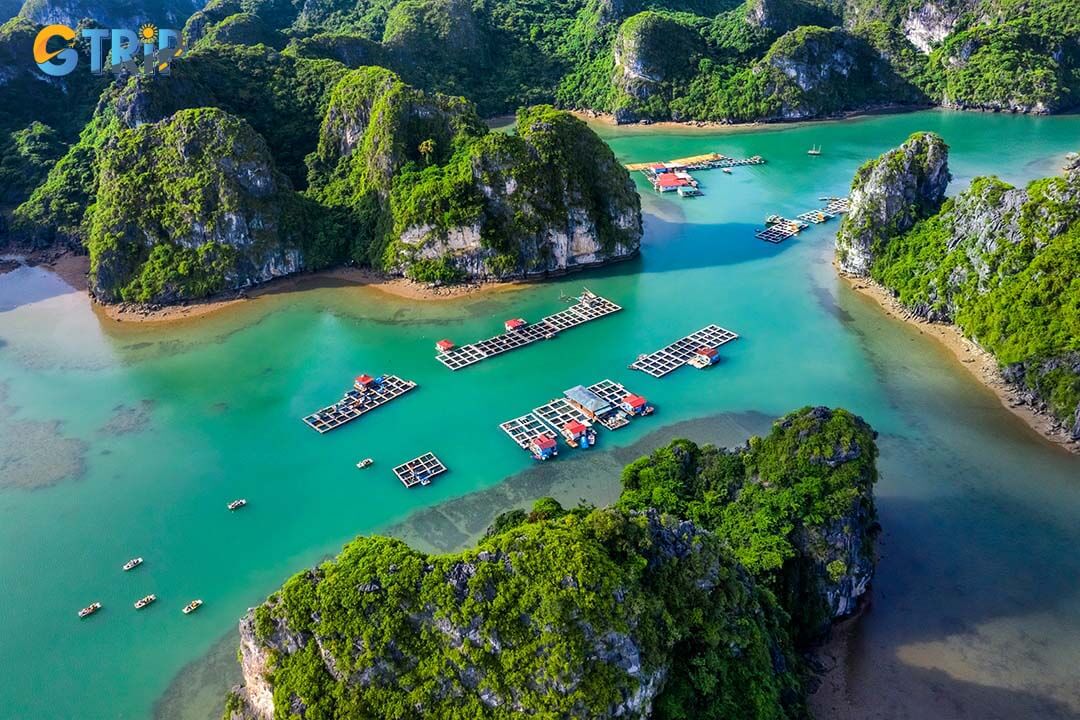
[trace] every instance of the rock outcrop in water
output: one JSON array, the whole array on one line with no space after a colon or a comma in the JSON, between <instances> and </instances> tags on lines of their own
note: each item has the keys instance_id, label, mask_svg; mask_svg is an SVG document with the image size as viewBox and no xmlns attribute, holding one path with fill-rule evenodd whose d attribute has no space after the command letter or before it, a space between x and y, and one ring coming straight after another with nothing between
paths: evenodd
<instances>
[{"instance_id":1,"label":"rock outcrop in water","mask_svg":"<svg viewBox=\"0 0 1080 720\"><path fill-rule=\"evenodd\" d=\"M216 109L182 110L163 122L121 131L105 148L98 183L97 201L88 245L91 256L90 288L95 297L105 302L126 301L168 303L205 296L229 288L245 287L303 269L297 201L288 179L276 170L264 140L245 122Z\"/></svg>"},{"instance_id":2,"label":"rock outcrop in water","mask_svg":"<svg viewBox=\"0 0 1080 720\"><path fill-rule=\"evenodd\" d=\"M858 276L868 276L876 254L889 239L909 229L917 222L935 213L941 207L951 176L948 167L948 147L940 137L933 133L915 133L901 146L862 166L852 182L850 211L843 220L836 238L836 261L844 272Z\"/></svg>"},{"instance_id":3,"label":"rock outcrop in water","mask_svg":"<svg viewBox=\"0 0 1080 720\"><path fill-rule=\"evenodd\" d=\"M461 277L498 279L561 272L636 255L642 233L640 202L627 171L616 160L611 150L580 120L546 105L519 111L516 135L486 132L471 105L458 98L425 94L403 83L394 73L377 68L362 68L345 77L332 94L312 166L312 195L328 206L344 209L355 220L355 233L372 238L364 250L365 261L424 281Z\"/></svg>"},{"instance_id":4,"label":"rock outcrop in water","mask_svg":"<svg viewBox=\"0 0 1080 720\"><path fill-rule=\"evenodd\" d=\"M337 61L299 58L265 49L213 44L196 49L185 59L184 74L165 82L135 77L112 86L80 139L52 169L47 179L15 213L15 224L29 237L66 237L90 250L93 294L100 300L166 304L244 288L284 275L350 262L432 283L474 278L496 279L562 273L635 255L642 235L640 203L629 175L606 145L582 122L547 105L522 110L515 135L488 132L471 104L461 98L420 92L387 70L373 67L349 71ZM267 81L275 84L274 94L261 91Z\"/></svg>"},{"instance_id":5,"label":"rock outcrop in water","mask_svg":"<svg viewBox=\"0 0 1080 720\"><path fill-rule=\"evenodd\" d=\"M942 203L947 180L947 149L938 138L923 133L861 168L853 183L851 210L837 236L837 262L844 271L871 277L891 291L912 314L932 321L952 323L998 359L1005 379L1017 390L1017 399L1054 418L1065 436L1080 441L1080 292L1075 281L1080 275L1080 169L1068 166L1063 176L1037 180L1020 190L994 177L976 178L966 190Z\"/></svg>"},{"instance_id":6,"label":"rock outcrop in water","mask_svg":"<svg viewBox=\"0 0 1080 720\"><path fill-rule=\"evenodd\" d=\"M782 720L805 717L797 642L817 636L833 618L851 612L873 572L875 449L873 430L842 409L807 408L780 420L769 435L731 452L680 441L628 467L618 508L564 510L552 499L539 500L531 511L505 513L476 547L454 555L428 555L386 538L357 538L336 559L299 574L242 620L240 658L246 684L229 695L226 718L266 720L285 715L313 718L433 716L501 719L524 714L567 718L766 717ZM677 518L677 510L700 516L696 522ZM675 504L661 512L644 500Z\"/></svg>"},{"instance_id":7,"label":"rock outcrop in water","mask_svg":"<svg viewBox=\"0 0 1080 720\"><path fill-rule=\"evenodd\" d=\"M740 562L773 591L791 618L791 633L799 644L813 641L827 631L831 621L854 612L869 586L875 568L874 541L877 527L872 488L877 479L875 433L862 419L843 410L818 407L802 409L777 421L768 437L754 438L744 447L726 450L680 440L628 466L623 473L623 492L618 504L631 509L653 507L688 518L724 538Z\"/></svg>"}]
</instances>

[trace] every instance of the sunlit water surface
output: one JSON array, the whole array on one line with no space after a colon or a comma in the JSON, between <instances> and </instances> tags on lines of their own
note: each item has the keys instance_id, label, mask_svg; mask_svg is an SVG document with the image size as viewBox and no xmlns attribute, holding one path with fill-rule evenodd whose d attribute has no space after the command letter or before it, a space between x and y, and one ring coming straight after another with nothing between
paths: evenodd
<instances>
[{"instance_id":1,"label":"sunlit water surface","mask_svg":"<svg viewBox=\"0 0 1080 720\"><path fill-rule=\"evenodd\" d=\"M427 550L454 549L476 537L496 513L549 493L568 503L612 501L622 464L677 435L733 445L768 429L770 418L806 404L840 405L864 415L880 432L882 479L876 491L884 535L872 606L860 622L845 665L851 700L875 707L878 718L1080 716L1080 459L1049 445L1010 414L934 341L885 315L837 281L830 263L835 225L814 228L778 247L758 242L751 233L770 212L790 215L818 206L818 196L844 194L857 165L924 128L940 132L951 146L955 191L976 174L996 173L1015 184L1055 172L1066 151L1080 147L1080 120L929 112L834 123L723 133L601 130L624 161L659 160L708 151L767 157L766 166L700 173L705 198L658 197L639 179L647 220L641 259L521 290L437 303L410 302L356 287L320 287L265 297L218 315L169 326L119 326L95 316L84 297L40 269L24 268L0 277L0 574L5 592L0 608L0 716L16 718L205 718L219 715L223 692L239 675L235 659L236 619L294 572L331 555L356 533L392 532ZM601 437L600 447L537 467L496 428L574 385L607 377L623 382L657 403L657 415ZM506 317L542 318L583 285L619 303L625 311L534 346L453 374L433 360L433 342L445 336L462 343L495 333ZM342 429L321 437L299 422L302 415L336 399L358 372L392 373L418 381L419 390ZM707 373L685 368L659 381L626 369L633 358L713 321L742 334ZM452 469L429 487L407 490L388 472L391 466L426 451L435 451ZM95 599L105 604L98 615L79 622L74 611ZM184 617L179 608L196 596L207 602L198 613ZM251 502L242 512L228 513L224 503L241 495ZM139 613L130 604L151 591L158 603ZM119 565L138 554L147 561L126 574ZM353 464L368 455L376 466L361 473ZM804 154L811 143L823 146L821 158Z\"/></svg>"}]
</instances>

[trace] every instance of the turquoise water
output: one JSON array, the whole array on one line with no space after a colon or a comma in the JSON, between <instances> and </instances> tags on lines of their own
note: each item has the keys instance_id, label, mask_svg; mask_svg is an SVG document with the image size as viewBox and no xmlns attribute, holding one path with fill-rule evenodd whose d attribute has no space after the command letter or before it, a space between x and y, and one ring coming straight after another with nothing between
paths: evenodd
<instances>
[{"instance_id":1,"label":"turquoise water","mask_svg":"<svg viewBox=\"0 0 1080 720\"><path fill-rule=\"evenodd\" d=\"M920 129L937 130L951 143L954 189L974 175L994 172L1013 183L1052 173L1080 138L1080 117L1036 118L929 112L826 124L724 133L600 130L628 163L710 151L767 157L767 166L701 174L705 198L660 198L640 182L647 217L642 258L557 282L448 302L414 303L356 287L316 287L262 298L227 313L169 326L123 326L98 318L84 298L41 269L24 268L0 277L0 569L7 601L0 606L0 717L25 718L208 717L234 669L229 632L241 614L296 571L317 561L357 534L388 528L429 548L453 548L475 535L496 512L544 493L603 502L617 495L617 467L676 433L731 443L767 427L767 418L806 404L843 405L862 414L882 433L881 515L885 533L873 607L862 620L846 666L853 700L872 699L884 717L1016 717L1037 711L1047 718L1080 714L1080 694L1071 672L1080 659L1080 460L1048 444L1008 413L935 343L881 313L838 283L829 264L834 227L818 227L781 246L765 245L751 235L766 214L811 210L820 196L843 194L857 165ZM538 468L496 428L569 387L609 377L654 400L658 414L600 438L600 447ZM495 333L507 316L538 318L561 308L560 297L584 285L620 304L625 311L536 345L453 374L434 361L432 344L443 336L463 343ZM336 399L358 372L391 373L418 381L421 388L341 430L319 437L299 417ZM635 357L713 321L743 335L708 373L683 369L659 381L625 368ZM388 473L391 466L430 449L452 469L429 487L406 490ZM95 599L106 607L84 622L74 612ZM138 614L130 603L151 591L159 602ZM184 617L179 608L196 596L207 601L197 614ZM242 495L250 505L228 514L224 503ZM119 565L138 554L147 561L126 574ZM353 464L368 455L377 465L361 473ZM198 661L209 653L215 672L200 672ZM825 149L818 159L804 153L815 142Z\"/></svg>"}]
</instances>

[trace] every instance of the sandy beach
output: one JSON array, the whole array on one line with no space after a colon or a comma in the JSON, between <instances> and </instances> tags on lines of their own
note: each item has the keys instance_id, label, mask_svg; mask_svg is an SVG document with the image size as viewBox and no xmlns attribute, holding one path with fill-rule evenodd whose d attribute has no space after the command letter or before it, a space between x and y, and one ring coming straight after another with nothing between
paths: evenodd
<instances>
[{"instance_id":1,"label":"sandy beach","mask_svg":"<svg viewBox=\"0 0 1080 720\"><path fill-rule=\"evenodd\" d=\"M702 131L711 134L722 132L760 131L765 128L784 128L805 124L819 125L828 122L840 122L878 115L913 112L930 106L891 105L849 112L832 117L801 120L766 122L724 122L699 120L687 121L654 121L620 124L616 122L613 114L594 111L570 110L571 114L588 123L628 131L653 132L657 130L674 130L688 132Z\"/></svg>"},{"instance_id":2,"label":"sandy beach","mask_svg":"<svg viewBox=\"0 0 1080 720\"><path fill-rule=\"evenodd\" d=\"M465 283L446 286L434 286L415 282L406 278L390 276L367 269L342 267L312 273L295 275L272 280L257 287L209 299L170 306L147 306L132 304L105 305L94 302L95 311L109 320L127 323L147 323L176 321L204 316L270 295L327 287L363 287L407 300L426 302L446 301L487 292L502 292L517 289L524 283Z\"/></svg>"},{"instance_id":3,"label":"sandy beach","mask_svg":"<svg viewBox=\"0 0 1080 720\"><path fill-rule=\"evenodd\" d=\"M949 349L960 363L982 383L992 390L1004 406L1049 440L1072 452L1080 454L1080 444L1072 440L1055 427L1055 421L1046 414L1034 409L1023 401L1016 389L1004 380L994 356L963 335L959 328L950 324L933 323L914 316L896 300L888 290L868 278L857 278L838 273L853 290L875 301L888 316L900 319L918 328L920 333L932 337Z\"/></svg>"}]
</instances>

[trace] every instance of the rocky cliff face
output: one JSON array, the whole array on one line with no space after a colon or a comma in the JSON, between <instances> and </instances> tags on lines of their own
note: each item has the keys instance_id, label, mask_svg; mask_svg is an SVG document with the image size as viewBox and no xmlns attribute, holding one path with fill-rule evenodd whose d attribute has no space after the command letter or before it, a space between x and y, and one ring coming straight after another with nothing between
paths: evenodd
<instances>
[{"instance_id":1,"label":"rocky cliff face","mask_svg":"<svg viewBox=\"0 0 1080 720\"><path fill-rule=\"evenodd\" d=\"M175 302L222 290L242 288L297 271L304 266L296 235L298 229L288 214L294 206L289 180L277 172L264 141L243 121L216 109L184 110L163 121L119 132L102 154L97 196L88 244L91 257L90 292L103 301Z\"/></svg>"},{"instance_id":2,"label":"rocky cliff face","mask_svg":"<svg viewBox=\"0 0 1080 720\"><path fill-rule=\"evenodd\" d=\"M688 691L689 674L671 669L706 649L715 679L708 684L718 707L744 714L754 709L780 719L800 716L794 657L771 601L726 554L718 540L690 523L661 518L657 512L633 513L605 510L566 513L558 510L506 530L457 556L423 555L392 539L361 538L348 545L338 559L298 575L241 621L241 661L246 683L229 699L227 717L269 719L284 713L324 717L398 717L402 713L434 717L507 718L523 714L570 718L649 718L656 703L670 703L672 690Z\"/></svg>"},{"instance_id":3,"label":"rocky cliff face","mask_svg":"<svg viewBox=\"0 0 1080 720\"><path fill-rule=\"evenodd\" d=\"M633 122L655 116L663 118L670 115L665 102L671 98L673 81L686 80L692 75L705 50L705 45L699 33L674 19L655 12L643 12L630 17L620 26L613 47L615 69L612 81L615 91L620 96L615 102L614 115L617 123ZM650 99L655 97L659 101L650 105Z\"/></svg>"},{"instance_id":4,"label":"rocky cliff face","mask_svg":"<svg viewBox=\"0 0 1080 720\"><path fill-rule=\"evenodd\" d=\"M872 486L877 481L875 432L860 418L842 410L819 407L796 411L777 421L767 436L753 439L744 447L725 450L678 440L625 468L620 505L635 509L659 505L663 511L693 519L725 540L752 575L771 589L790 616L790 634L798 644L810 643L826 632L833 621L854 611L867 591L875 569L874 545L877 528Z\"/></svg>"},{"instance_id":5,"label":"rocky cliff face","mask_svg":"<svg viewBox=\"0 0 1080 720\"><path fill-rule=\"evenodd\" d=\"M422 280L443 280L455 277L504 278L566 271L635 254L639 246L641 234L640 202L627 172L616 161L612 152L583 122L545 105L520 112L516 135L487 133L470 105L461 100L418 92L389 71L372 68L357 70L335 89L322 126L318 152L312 160L312 194L323 202L354 212L361 232L375 237L364 253L372 264Z\"/></svg>"},{"instance_id":6,"label":"rocky cliff face","mask_svg":"<svg viewBox=\"0 0 1080 720\"><path fill-rule=\"evenodd\" d=\"M868 275L876 254L890 237L909 229L919 220L930 216L941 207L950 178L947 147L940 137L932 133L915 133L901 146L862 166L852 182L850 211L844 219L836 238L836 261L844 272L858 276Z\"/></svg>"},{"instance_id":7,"label":"rocky cliff face","mask_svg":"<svg viewBox=\"0 0 1080 720\"><path fill-rule=\"evenodd\" d=\"M850 34L838 27L827 29L805 25L778 38L753 71L764 78L764 91L773 109L764 119L773 120L799 120L834 115L847 111L883 105L921 102L921 93L902 79L878 51L862 38Z\"/></svg>"},{"instance_id":8,"label":"rocky cliff face","mask_svg":"<svg viewBox=\"0 0 1080 720\"><path fill-rule=\"evenodd\" d=\"M1005 379L1016 389L1017 399L1054 419L1063 435L1080 441L1080 296L1074 281L1080 274L1080 169L1067 167L1064 176L1039 180L1020 190L994 177L976 178L967 189L941 204L947 180L947 152L940 139L925 140L925 133L861 168L853 184L852 207L837 236L837 260L844 271L871 277L889 289L912 314L929 320L954 324L998 359Z\"/></svg>"},{"instance_id":9,"label":"rocky cliff face","mask_svg":"<svg viewBox=\"0 0 1080 720\"><path fill-rule=\"evenodd\" d=\"M117 0L105 3L88 0L26 0L18 14L39 25L58 23L74 27L82 20L91 20L99 27L127 27L135 30L140 23L150 21L159 23L161 27L181 27L186 19L199 8L201 3L196 0L152 0L144 3L131 0Z\"/></svg>"},{"instance_id":10,"label":"rocky cliff face","mask_svg":"<svg viewBox=\"0 0 1080 720\"><path fill-rule=\"evenodd\" d=\"M580 121L565 113L543 106L519 113L516 138L492 138L471 154L468 170L477 200L473 222L447 227L433 214L424 213L415 221L402 223L396 261L403 273L420 260L446 261L470 277L504 278L560 273L632 256L638 252L642 231L640 200L626 171L620 166L610 149ZM392 206L406 205L406 200L396 193Z\"/></svg>"}]
</instances>

